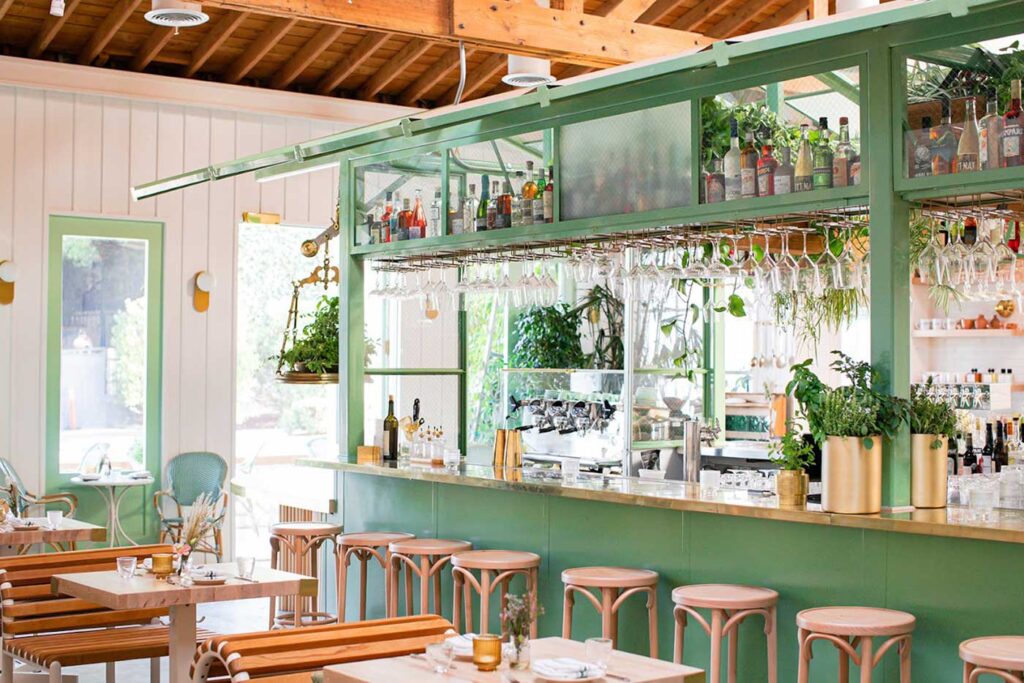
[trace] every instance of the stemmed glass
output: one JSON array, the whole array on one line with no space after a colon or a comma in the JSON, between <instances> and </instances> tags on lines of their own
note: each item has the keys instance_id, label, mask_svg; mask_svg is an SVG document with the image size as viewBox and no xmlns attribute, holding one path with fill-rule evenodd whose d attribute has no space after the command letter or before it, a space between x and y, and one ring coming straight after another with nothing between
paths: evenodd
<instances>
[{"instance_id":1,"label":"stemmed glass","mask_svg":"<svg viewBox=\"0 0 1024 683\"><path fill-rule=\"evenodd\" d=\"M729 267L722 261L721 242L725 235L716 233L709 236L712 242L712 254L710 262L707 268L707 272L706 277L710 279L719 280L730 277L732 273Z\"/></svg>"},{"instance_id":2,"label":"stemmed glass","mask_svg":"<svg viewBox=\"0 0 1024 683\"><path fill-rule=\"evenodd\" d=\"M797 278L798 290L805 298L812 296L817 297L822 294L823 286L821 273L816 260L811 257L808 251L808 235L817 231L812 227L797 227L796 230L802 234L803 239L801 256L797 261Z\"/></svg>"},{"instance_id":3,"label":"stemmed glass","mask_svg":"<svg viewBox=\"0 0 1024 683\"><path fill-rule=\"evenodd\" d=\"M938 241L934 221L931 221L931 233L927 244L922 250L918 257L917 267L922 284L944 284L946 279L945 266L942 249Z\"/></svg>"},{"instance_id":4,"label":"stemmed glass","mask_svg":"<svg viewBox=\"0 0 1024 683\"><path fill-rule=\"evenodd\" d=\"M991 295L991 291L996 283L995 272L996 251L991 242L987 231L983 229L978 229L979 236L974 245L969 251L969 267L972 272L973 293L975 298L979 300L985 300ZM981 221L980 228L985 226L985 222Z\"/></svg>"},{"instance_id":5,"label":"stemmed glass","mask_svg":"<svg viewBox=\"0 0 1024 683\"><path fill-rule=\"evenodd\" d=\"M799 264L790 252L789 245L790 232L782 229L779 233L781 241L781 253L775 263L775 277L780 292L799 292Z\"/></svg>"}]
</instances>

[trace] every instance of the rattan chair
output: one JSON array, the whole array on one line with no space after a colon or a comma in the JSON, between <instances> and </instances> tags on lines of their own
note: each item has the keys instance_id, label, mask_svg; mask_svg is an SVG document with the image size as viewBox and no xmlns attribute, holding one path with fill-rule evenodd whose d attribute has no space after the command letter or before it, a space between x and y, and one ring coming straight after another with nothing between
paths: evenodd
<instances>
[{"instance_id":1,"label":"rattan chair","mask_svg":"<svg viewBox=\"0 0 1024 683\"><path fill-rule=\"evenodd\" d=\"M221 512L226 509L229 494L224 490L228 467L223 457L211 452L185 452L171 459L166 468L165 490L155 493L153 502L160 520L160 542L179 543L185 516L185 509L192 505L204 492L213 501L218 501ZM194 551L213 554L221 562L223 553L222 530L218 524L213 530L210 538L201 539ZM164 510L164 497L173 503L175 513L167 515Z\"/></svg>"},{"instance_id":2,"label":"rattan chair","mask_svg":"<svg viewBox=\"0 0 1024 683\"><path fill-rule=\"evenodd\" d=\"M4 458L0 458L0 498L6 502L14 514L20 517L26 515L30 507L54 505L66 507L63 514L67 517L74 517L78 504L77 497L69 493L59 493L40 495L29 492L20 476L10 462ZM75 550L75 542L65 544L59 543L48 543L55 551ZM30 549L31 545L19 547L19 554L24 554Z\"/></svg>"}]
</instances>

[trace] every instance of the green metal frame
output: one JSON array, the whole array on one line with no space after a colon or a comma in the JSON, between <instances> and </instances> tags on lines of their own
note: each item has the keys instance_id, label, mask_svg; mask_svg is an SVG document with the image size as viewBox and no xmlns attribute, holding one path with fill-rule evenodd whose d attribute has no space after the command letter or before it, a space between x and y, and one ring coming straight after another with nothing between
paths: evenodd
<instances>
[{"instance_id":1,"label":"green metal frame","mask_svg":"<svg viewBox=\"0 0 1024 683\"><path fill-rule=\"evenodd\" d=\"M48 492L67 490L73 473L61 473L59 469L62 302L63 264L63 237L70 236L142 240L148 244L146 283L147 310L145 435L145 465L156 481L152 489L159 490L162 471L161 424L162 409L163 269L163 248L164 226L163 222L81 217L55 214L49 218L46 371L46 488ZM91 500L83 501L81 516L103 523L105 512ZM147 534L156 533L148 498L144 494L141 532Z\"/></svg>"}]
</instances>

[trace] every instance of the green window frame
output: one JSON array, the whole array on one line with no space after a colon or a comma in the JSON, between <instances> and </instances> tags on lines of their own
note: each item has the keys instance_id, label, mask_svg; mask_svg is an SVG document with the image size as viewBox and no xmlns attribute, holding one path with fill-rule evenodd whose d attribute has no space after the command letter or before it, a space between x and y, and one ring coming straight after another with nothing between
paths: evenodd
<instances>
[{"instance_id":1,"label":"green window frame","mask_svg":"<svg viewBox=\"0 0 1024 683\"><path fill-rule=\"evenodd\" d=\"M63 268L63 238L69 236L143 240L147 243L146 298L147 307L146 382L144 423L145 443L145 467L156 479L155 487L159 490L162 467L161 446L162 389L163 249L164 227L163 222L61 215L50 215L49 222L47 273L46 396L45 486L48 491L66 490L73 473L61 473L59 461L60 441L61 349Z\"/></svg>"}]
</instances>

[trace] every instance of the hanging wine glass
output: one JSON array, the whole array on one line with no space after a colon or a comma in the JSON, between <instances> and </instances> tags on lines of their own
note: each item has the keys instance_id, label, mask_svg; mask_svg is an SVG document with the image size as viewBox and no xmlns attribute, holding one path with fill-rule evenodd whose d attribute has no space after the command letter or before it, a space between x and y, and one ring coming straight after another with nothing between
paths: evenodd
<instances>
[{"instance_id":1,"label":"hanging wine glass","mask_svg":"<svg viewBox=\"0 0 1024 683\"><path fill-rule=\"evenodd\" d=\"M943 250L941 268L949 285L964 290L968 288L972 271L968 268L969 254L969 249L963 241L964 228L962 224L957 224L950 227L950 233L955 235L953 242Z\"/></svg>"},{"instance_id":2,"label":"hanging wine glass","mask_svg":"<svg viewBox=\"0 0 1024 683\"><path fill-rule=\"evenodd\" d=\"M945 283L945 275L943 250L938 241L934 219L930 223L930 235L926 245L919 254L916 265L921 282L928 285L940 285Z\"/></svg>"},{"instance_id":3,"label":"hanging wine glass","mask_svg":"<svg viewBox=\"0 0 1024 683\"><path fill-rule=\"evenodd\" d=\"M791 231L784 229L779 232L781 244L781 252L776 261L775 270L777 274L776 278L781 292L799 292L799 266L797 261L790 252L789 244Z\"/></svg>"},{"instance_id":4,"label":"hanging wine glass","mask_svg":"<svg viewBox=\"0 0 1024 683\"><path fill-rule=\"evenodd\" d=\"M1016 271L1017 254L1006 244L1006 234L1002 231L1003 221L998 220L999 238L995 247L995 266L997 282L997 290L1000 297L1005 298L1015 296L1017 292Z\"/></svg>"},{"instance_id":5,"label":"hanging wine glass","mask_svg":"<svg viewBox=\"0 0 1024 683\"><path fill-rule=\"evenodd\" d=\"M720 280L731 277L732 273L729 267L722 260L721 243L724 235L720 233L715 233L710 236L712 247L710 261L708 265L706 278L716 280Z\"/></svg>"},{"instance_id":6,"label":"hanging wine glass","mask_svg":"<svg viewBox=\"0 0 1024 683\"><path fill-rule=\"evenodd\" d=\"M970 267L972 274L973 293L975 298L979 300L986 300L992 297L995 289L996 281L995 269L996 251L989 238L987 221L979 221L978 238L970 251Z\"/></svg>"},{"instance_id":7,"label":"hanging wine glass","mask_svg":"<svg viewBox=\"0 0 1024 683\"><path fill-rule=\"evenodd\" d=\"M799 291L803 297L820 296L823 288L821 274L816 260L811 257L808 251L808 234L817 232L815 228L809 226L796 228L802 235L803 239L802 246L802 253L797 262L798 270L797 274Z\"/></svg>"}]
</instances>

